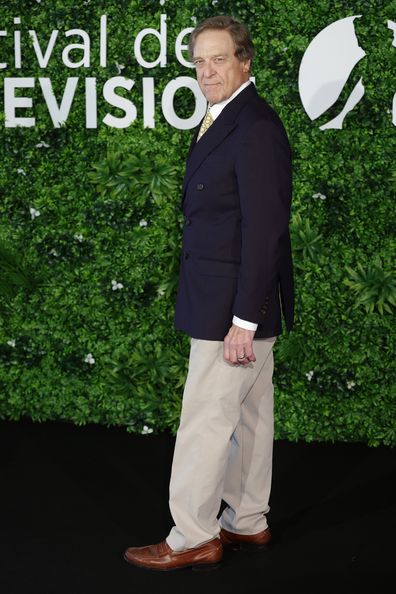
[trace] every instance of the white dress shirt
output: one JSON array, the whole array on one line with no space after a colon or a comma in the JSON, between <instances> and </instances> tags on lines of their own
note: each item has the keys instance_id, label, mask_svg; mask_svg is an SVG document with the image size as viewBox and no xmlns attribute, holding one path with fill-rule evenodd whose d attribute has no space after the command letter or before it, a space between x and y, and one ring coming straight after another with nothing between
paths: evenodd
<instances>
[{"instance_id":1,"label":"white dress shirt","mask_svg":"<svg viewBox=\"0 0 396 594\"><path fill-rule=\"evenodd\" d=\"M214 121L217 118L226 105L230 102L242 91L251 83L250 79L241 85L229 98L223 101L209 106L209 110ZM255 331L257 328L258 324L241 319L234 315L232 322L236 325L242 328Z\"/></svg>"}]
</instances>

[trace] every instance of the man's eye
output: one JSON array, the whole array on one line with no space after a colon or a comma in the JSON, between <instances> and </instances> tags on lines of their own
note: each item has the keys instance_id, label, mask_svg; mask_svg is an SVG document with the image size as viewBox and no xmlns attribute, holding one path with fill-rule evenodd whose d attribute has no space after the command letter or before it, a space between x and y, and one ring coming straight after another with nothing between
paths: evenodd
<instances>
[{"instance_id":1,"label":"man's eye","mask_svg":"<svg viewBox=\"0 0 396 594\"><path fill-rule=\"evenodd\" d=\"M214 59L214 62L218 64L224 62L224 58L222 57L218 57Z\"/></svg>"},{"instance_id":2,"label":"man's eye","mask_svg":"<svg viewBox=\"0 0 396 594\"><path fill-rule=\"evenodd\" d=\"M194 60L194 63L195 67L199 67L203 65L203 60Z\"/></svg>"}]
</instances>

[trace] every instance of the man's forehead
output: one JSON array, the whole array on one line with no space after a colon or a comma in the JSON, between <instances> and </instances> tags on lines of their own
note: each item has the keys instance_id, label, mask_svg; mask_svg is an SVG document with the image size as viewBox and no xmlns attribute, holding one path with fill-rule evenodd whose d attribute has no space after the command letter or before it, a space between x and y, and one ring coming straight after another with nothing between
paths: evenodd
<instances>
[{"instance_id":1,"label":"man's forehead","mask_svg":"<svg viewBox=\"0 0 396 594\"><path fill-rule=\"evenodd\" d=\"M230 34L224 30L207 30L200 33L195 40L194 49L194 56L206 54L212 56L216 55L233 54L235 48L233 40Z\"/></svg>"}]
</instances>

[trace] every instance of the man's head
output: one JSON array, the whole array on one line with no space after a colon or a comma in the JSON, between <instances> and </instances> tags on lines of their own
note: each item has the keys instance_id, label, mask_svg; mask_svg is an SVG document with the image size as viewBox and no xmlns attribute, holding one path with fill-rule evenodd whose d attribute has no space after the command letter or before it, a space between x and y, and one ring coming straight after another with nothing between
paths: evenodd
<instances>
[{"instance_id":1,"label":"man's head","mask_svg":"<svg viewBox=\"0 0 396 594\"><path fill-rule=\"evenodd\" d=\"M255 51L250 35L245 26L230 16L216 16L205 20L196 27L191 35L189 45L190 54L196 69L198 83L203 93L210 104L218 103L227 99L245 82L249 79L250 68Z\"/></svg>"}]
</instances>

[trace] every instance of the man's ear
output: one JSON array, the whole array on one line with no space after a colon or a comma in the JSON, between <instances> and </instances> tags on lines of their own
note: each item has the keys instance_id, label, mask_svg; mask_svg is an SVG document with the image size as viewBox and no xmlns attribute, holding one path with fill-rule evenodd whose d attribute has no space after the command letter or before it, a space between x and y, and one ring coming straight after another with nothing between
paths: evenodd
<instances>
[{"instance_id":1,"label":"man's ear","mask_svg":"<svg viewBox=\"0 0 396 594\"><path fill-rule=\"evenodd\" d=\"M243 71L244 73L248 73L250 70L251 64L251 60L247 60L247 61L243 63Z\"/></svg>"}]
</instances>

